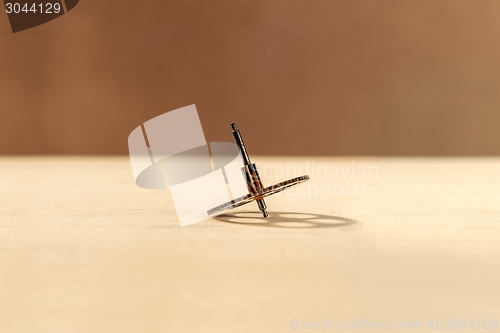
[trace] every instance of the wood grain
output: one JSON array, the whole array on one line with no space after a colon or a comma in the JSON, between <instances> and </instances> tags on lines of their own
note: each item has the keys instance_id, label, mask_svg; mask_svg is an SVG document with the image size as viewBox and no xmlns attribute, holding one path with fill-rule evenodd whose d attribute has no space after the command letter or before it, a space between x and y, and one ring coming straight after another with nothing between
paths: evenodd
<instances>
[{"instance_id":1,"label":"wood grain","mask_svg":"<svg viewBox=\"0 0 500 333\"><path fill-rule=\"evenodd\" d=\"M500 319L500 270L500 158L429 159L419 158L362 158L254 157L266 185L283 180L301 167L312 179L296 192L284 193L268 198L270 219L261 221L256 205L247 205L221 217L184 228L179 227L168 191L143 190L135 186L127 157L32 157L0 157L0 332L78 332L289 332L291 319L304 322L328 319L340 322L359 319L390 322L423 322L425 332L428 321L440 320L440 332L446 319ZM359 193L328 194L326 184L338 192L349 187ZM361 177L360 167L372 167L371 177ZM278 173L288 168L290 174ZM324 166L330 174L322 174Z\"/></svg>"}]
</instances>

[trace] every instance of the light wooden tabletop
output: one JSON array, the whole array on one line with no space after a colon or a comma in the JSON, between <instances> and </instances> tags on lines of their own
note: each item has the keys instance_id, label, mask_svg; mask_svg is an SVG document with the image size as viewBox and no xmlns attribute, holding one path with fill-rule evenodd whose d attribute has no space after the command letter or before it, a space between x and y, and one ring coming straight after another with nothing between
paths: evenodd
<instances>
[{"instance_id":1,"label":"light wooden tabletop","mask_svg":"<svg viewBox=\"0 0 500 333\"><path fill-rule=\"evenodd\" d=\"M35 157L0 157L0 332L94 333L105 332L272 332L306 331L310 324L317 331L373 331L379 328L406 331L429 331L429 321L441 331L491 331L496 320L500 320L500 158L400 158L254 157L266 185L305 173L312 177L308 183L267 199L270 218L261 220L254 202L220 217L183 228L179 226L169 192L165 190L146 190L135 186L127 157ZM461 329L464 320L475 328Z\"/></svg>"}]
</instances>

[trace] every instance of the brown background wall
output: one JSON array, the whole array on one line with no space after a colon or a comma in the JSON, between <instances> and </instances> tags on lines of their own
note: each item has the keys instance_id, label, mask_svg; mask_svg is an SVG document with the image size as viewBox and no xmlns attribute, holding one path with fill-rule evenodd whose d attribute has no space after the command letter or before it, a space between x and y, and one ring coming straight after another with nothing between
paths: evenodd
<instances>
[{"instance_id":1,"label":"brown background wall","mask_svg":"<svg viewBox=\"0 0 500 333\"><path fill-rule=\"evenodd\" d=\"M7 15L0 13L0 154L60 153L65 154L127 154L127 135L139 124L159 114L190 104L197 105L208 141L231 141L229 122L236 121L242 131L251 154L475 155L500 154L500 2L495 0L423 0L415 1L385 0L250 0L181 1L83 0L68 14L45 25L15 35L10 32Z\"/></svg>"}]
</instances>

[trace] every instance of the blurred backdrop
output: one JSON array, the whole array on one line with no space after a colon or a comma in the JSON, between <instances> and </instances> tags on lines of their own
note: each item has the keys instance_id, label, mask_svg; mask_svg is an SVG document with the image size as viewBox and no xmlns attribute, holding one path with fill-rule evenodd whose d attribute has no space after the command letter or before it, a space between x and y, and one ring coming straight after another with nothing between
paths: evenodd
<instances>
[{"instance_id":1,"label":"blurred backdrop","mask_svg":"<svg viewBox=\"0 0 500 333\"><path fill-rule=\"evenodd\" d=\"M231 141L230 122L235 121L241 130L251 154L308 155L492 155L500 152L500 0L426 0L412 1L390 0L136 0L82 0L74 10L50 23L12 35L6 14L0 13L0 154L127 154L127 135L137 126L155 116L186 105L197 104L207 141Z\"/></svg>"}]
</instances>

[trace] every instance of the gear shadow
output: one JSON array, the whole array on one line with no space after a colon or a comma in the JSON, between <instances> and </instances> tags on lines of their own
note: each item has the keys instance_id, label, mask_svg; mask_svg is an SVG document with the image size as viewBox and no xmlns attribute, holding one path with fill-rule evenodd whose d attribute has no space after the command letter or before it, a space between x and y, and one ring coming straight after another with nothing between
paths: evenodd
<instances>
[{"instance_id":1,"label":"gear shadow","mask_svg":"<svg viewBox=\"0 0 500 333\"><path fill-rule=\"evenodd\" d=\"M287 228L296 229L300 229L307 228L311 229L324 228L336 228L349 226L359 224L356 220L338 216L312 213L284 212L271 212L268 218L263 218L261 212L249 211L242 211L229 214L225 213L214 217L214 219L223 222L228 223L261 227Z\"/></svg>"}]
</instances>

